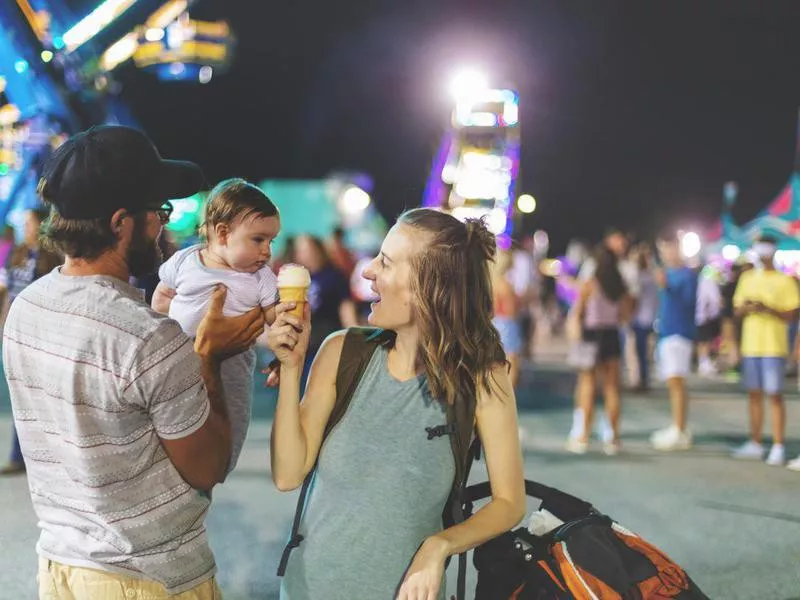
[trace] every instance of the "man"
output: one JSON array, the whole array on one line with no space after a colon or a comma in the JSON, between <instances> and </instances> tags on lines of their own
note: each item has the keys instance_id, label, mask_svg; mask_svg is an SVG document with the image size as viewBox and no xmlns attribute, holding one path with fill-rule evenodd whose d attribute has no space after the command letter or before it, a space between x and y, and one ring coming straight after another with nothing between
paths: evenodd
<instances>
[{"instance_id":1,"label":"man","mask_svg":"<svg viewBox=\"0 0 800 600\"><path fill-rule=\"evenodd\" d=\"M764 415L763 400L764 392L769 396L772 410L772 424L773 444L766 461L771 466L782 466L785 462L784 436L785 430L785 408L782 392L786 361L789 351L789 323L795 322L800 304L800 296L795 279L775 269L774 260L776 242L773 238L763 237L751 248L760 261L760 268L753 269L741 275L733 300L735 314L743 319L741 348L743 381L749 394L750 440L733 452L733 458L763 460L765 449L761 442Z\"/></svg>"},{"instance_id":2,"label":"man","mask_svg":"<svg viewBox=\"0 0 800 600\"><path fill-rule=\"evenodd\" d=\"M660 377L667 382L673 424L652 434L650 440L653 447L662 451L685 450L692 446L692 435L687 426L687 414L688 402L685 381L691 370L693 345L695 334L695 321L697 290L697 274L683 262L677 237L671 236L659 241L658 250L663 266L656 274L656 280L660 289L657 328L659 339L656 351L657 365Z\"/></svg>"},{"instance_id":3,"label":"man","mask_svg":"<svg viewBox=\"0 0 800 600\"><path fill-rule=\"evenodd\" d=\"M65 264L26 288L12 305L4 331L3 356L15 420L28 469L29 488L41 531L39 542L39 599L121 600L130 597L211 599L220 597L214 578L216 568L204 527L211 488L224 477L230 454L230 426L224 404L219 369L220 359L249 347L265 325L259 310L229 320L220 316L225 292L218 289L193 345L174 321L153 312L128 280L156 270L160 260L157 241L172 209L167 199L188 196L200 190L204 180L197 165L163 160L144 134L124 127L97 127L71 138L51 156L43 172L38 191L53 210L43 229L45 241L66 255Z\"/></svg>"}]
</instances>

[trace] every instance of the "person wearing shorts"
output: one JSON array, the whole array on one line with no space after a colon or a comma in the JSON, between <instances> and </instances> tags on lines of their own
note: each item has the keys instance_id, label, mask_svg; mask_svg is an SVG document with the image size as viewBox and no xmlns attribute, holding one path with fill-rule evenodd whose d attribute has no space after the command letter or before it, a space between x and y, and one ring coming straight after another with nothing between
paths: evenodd
<instances>
[{"instance_id":1,"label":"person wearing shorts","mask_svg":"<svg viewBox=\"0 0 800 600\"><path fill-rule=\"evenodd\" d=\"M717 370L711 358L711 352L712 346L721 333L722 294L719 287L712 275L702 272L699 277L698 282L696 309L697 339L698 373L704 376L710 376L715 374Z\"/></svg>"},{"instance_id":2,"label":"person wearing shorts","mask_svg":"<svg viewBox=\"0 0 800 600\"><path fill-rule=\"evenodd\" d=\"M766 463L773 466L782 466L785 462L784 436L785 430L785 407L782 394L786 359L789 353L789 324L795 322L800 304L800 296L796 282L792 277L777 270L774 264L776 245L773 239L763 238L753 246L753 250L760 260L762 266L741 275L733 300L736 315L743 319L742 328L742 379L749 395L750 439L734 451L732 457L739 459L763 460L766 449L761 442L764 416L763 399L764 393L769 397L772 411L772 426L773 444L767 457Z\"/></svg>"},{"instance_id":3,"label":"person wearing shorts","mask_svg":"<svg viewBox=\"0 0 800 600\"><path fill-rule=\"evenodd\" d=\"M688 402L685 383L685 378L690 374L691 368L693 342L695 337L695 320L697 289L697 274L683 263L677 238L673 236L659 241L657 250L665 267L657 272L656 279L660 288L658 326L659 341L656 350L656 363L659 377L667 382L673 421L671 425L652 434L649 440L655 449L664 451L685 450L692 446L692 435L687 426L687 412Z\"/></svg>"}]
</instances>

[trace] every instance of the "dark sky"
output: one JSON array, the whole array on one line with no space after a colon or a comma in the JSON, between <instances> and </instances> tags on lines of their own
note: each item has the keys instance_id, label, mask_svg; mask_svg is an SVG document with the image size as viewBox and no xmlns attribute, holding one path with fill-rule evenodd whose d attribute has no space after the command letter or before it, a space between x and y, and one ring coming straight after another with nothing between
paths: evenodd
<instances>
[{"instance_id":1,"label":"dark sky","mask_svg":"<svg viewBox=\"0 0 800 600\"><path fill-rule=\"evenodd\" d=\"M477 64L492 76L492 84L516 86L520 91L523 134L521 189L537 196L540 208L525 226L545 228L561 244L574 235L595 239L612 223L647 234L658 228L709 223L718 213L723 182L735 178L742 188L736 217L749 219L772 198L788 178L792 165L800 90L800 0L733 0L676 2L587 0L519 1L356 0L277 2L200 0L193 13L200 18L228 18L238 38L237 56L231 70L208 85L165 84L128 66L120 73L124 97L165 154L200 161L211 180L238 174L252 179L319 177L335 169L361 169L376 178L375 202L387 218L419 203L430 162L450 113L445 82L452 69L461 64Z\"/></svg>"}]
</instances>

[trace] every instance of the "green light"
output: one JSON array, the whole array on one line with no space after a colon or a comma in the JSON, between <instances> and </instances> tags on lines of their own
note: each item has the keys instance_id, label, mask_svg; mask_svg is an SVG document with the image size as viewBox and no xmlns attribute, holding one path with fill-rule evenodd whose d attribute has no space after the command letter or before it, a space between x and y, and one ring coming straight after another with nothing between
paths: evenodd
<instances>
[{"instance_id":1,"label":"green light","mask_svg":"<svg viewBox=\"0 0 800 600\"><path fill-rule=\"evenodd\" d=\"M56 50L60 50L64 48L65 45L62 36L58 36L53 39L53 46Z\"/></svg>"},{"instance_id":2,"label":"green light","mask_svg":"<svg viewBox=\"0 0 800 600\"><path fill-rule=\"evenodd\" d=\"M45 50L41 52L41 58L44 63L49 63L53 58L53 54L50 50Z\"/></svg>"},{"instance_id":3,"label":"green light","mask_svg":"<svg viewBox=\"0 0 800 600\"><path fill-rule=\"evenodd\" d=\"M0 176L6 176L9 172L9 165L5 163L0 163Z\"/></svg>"},{"instance_id":4,"label":"green light","mask_svg":"<svg viewBox=\"0 0 800 600\"><path fill-rule=\"evenodd\" d=\"M17 73L20 74L24 73L28 68L29 67L28 62L23 59L21 59L16 61L14 66Z\"/></svg>"}]
</instances>

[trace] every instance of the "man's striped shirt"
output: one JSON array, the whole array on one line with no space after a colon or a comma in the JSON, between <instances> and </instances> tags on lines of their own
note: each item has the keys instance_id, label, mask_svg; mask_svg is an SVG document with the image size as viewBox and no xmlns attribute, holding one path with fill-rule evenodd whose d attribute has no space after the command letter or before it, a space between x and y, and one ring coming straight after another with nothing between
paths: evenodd
<instances>
[{"instance_id":1,"label":"man's striped shirt","mask_svg":"<svg viewBox=\"0 0 800 600\"><path fill-rule=\"evenodd\" d=\"M191 341L175 322L154 312L143 301L141 291L116 278L101 276L76 277L63 275L58 268L26 288L12 305L4 330L3 357L15 421L27 467L30 492L41 530L37 551L41 556L64 564L113 571L161 582L171 594L187 590L211 577L216 569L203 524L209 505L208 497L187 485L171 462L158 438L175 439L187 436L199 428L209 416L210 404Z\"/></svg>"}]
</instances>

